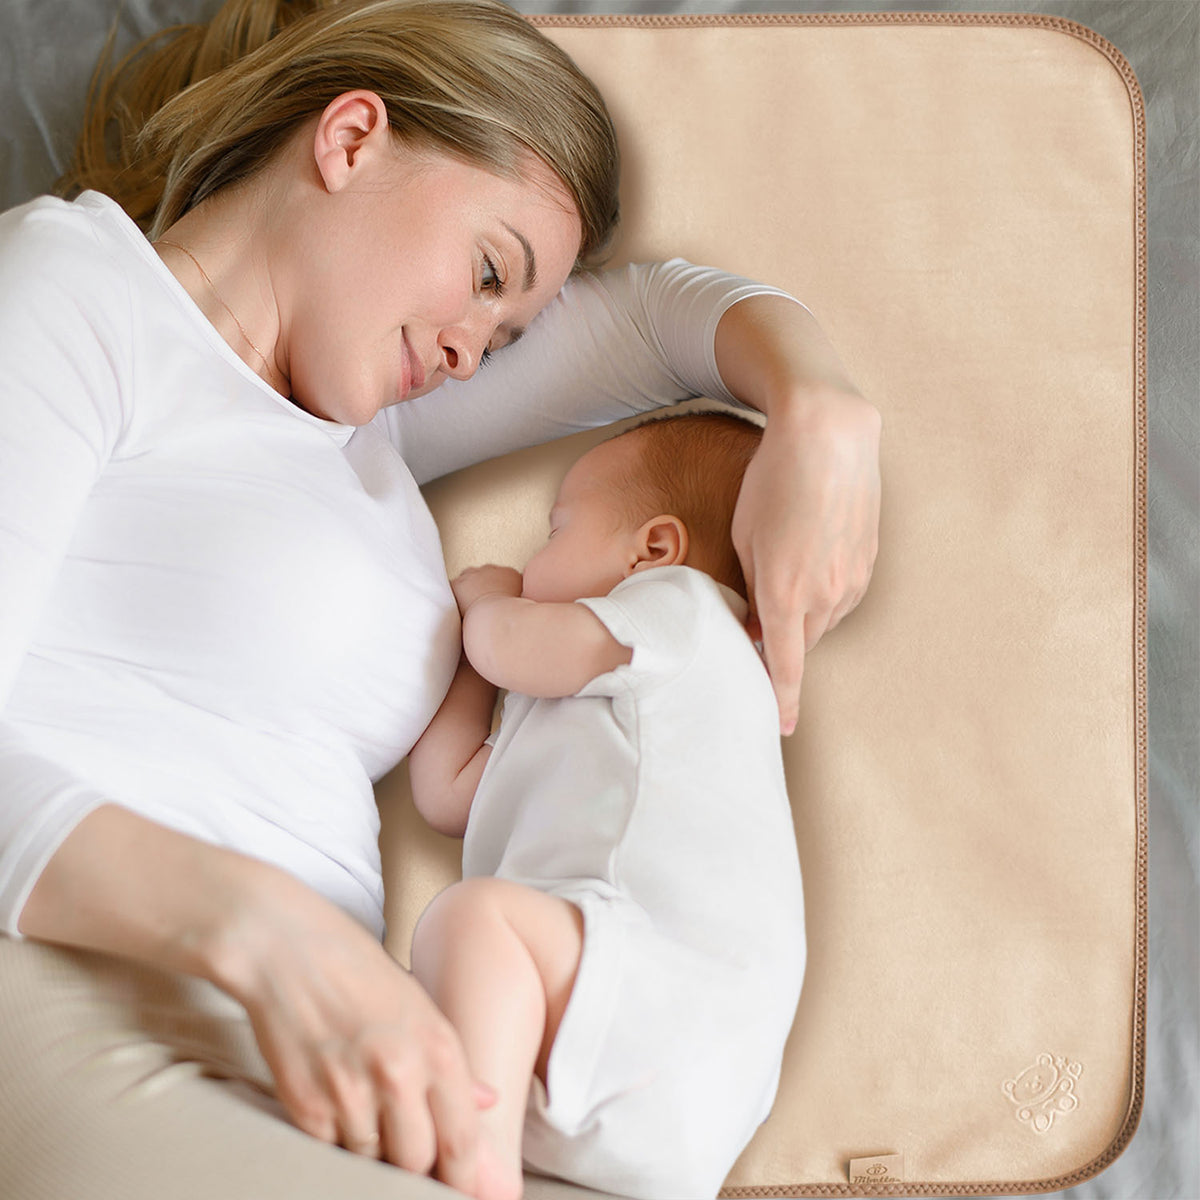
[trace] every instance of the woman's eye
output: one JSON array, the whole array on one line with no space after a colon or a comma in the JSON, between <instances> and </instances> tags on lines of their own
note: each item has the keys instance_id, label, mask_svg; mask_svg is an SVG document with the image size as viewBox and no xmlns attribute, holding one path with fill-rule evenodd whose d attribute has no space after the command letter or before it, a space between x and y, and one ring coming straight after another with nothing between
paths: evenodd
<instances>
[{"instance_id":1,"label":"woman's eye","mask_svg":"<svg viewBox=\"0 0 1200 1200\"><path fill-rule=\"evenodd\" d=\"M485 255L481 279L481 290L489 291L499 298L503 293L503 284L493 261Z\"/></svg>"},{"instance_id":2,"label":"woman's eye","mask_svg":"<svg viewBox=\"0 0 1200 1200\"><path fill-rule=\"evenodd\" d=\"M481 353L479 365L481 369L488 364L492 357L492 352L489 348L485 347Z\"/></svg>"}]
</instances>

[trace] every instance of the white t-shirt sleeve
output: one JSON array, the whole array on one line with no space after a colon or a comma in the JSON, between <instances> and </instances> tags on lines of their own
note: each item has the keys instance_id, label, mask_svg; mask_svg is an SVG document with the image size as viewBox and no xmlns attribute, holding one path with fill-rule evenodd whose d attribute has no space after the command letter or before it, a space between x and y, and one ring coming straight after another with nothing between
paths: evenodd
<instances>
[{"instance_id":1,"label":"white t-shirt sleeve","mask_svg":"<svg viewBox=\"0 0 1200 1200\"><path fill-rule=\"evenodd\" d=\"M90 490L123 431L127 368L115 347L128 344L129 304L123 299L119 270L104 261L87 226L58 208L27 206L0 216L0 928L14 937L19 913L42 868L71 828L106 797L40 755L4 717L4 708Z\"/></svg>"},{"instance_id":2,"label":"white t-shirt sleeve","mask_svg":"<svg viewBox=\"0 0 1200 1200\"><path fill-rule=\"evenodd\" d=\"M676 678L691 663L701 643L700 633L712 603L722 603L709 577L688 567L660 567L627 577L605 597L581 599L577 602L589 608L619 642L633 649L631 661L593 679L577 694L583 696L614 696L631 690L643 694Z\"/></svg>"},{"instance_id":3,"label":"white t-shirt sleeve","mask_svg":"<svg viewBox=\"0 0 1200 1200\"><path fill-rule=\"evenodd\" d=\"M731 305L755 295L787 295L777 289L717 270L676 259L574 277L532 323L520 342L501 351L469 381L449 381L428 395L384 409L376 419L400 451L419 484L480 460L633 416L698 395L738 404L719 375L713 345L719 320Z\"/></svg>"}]
</instances>

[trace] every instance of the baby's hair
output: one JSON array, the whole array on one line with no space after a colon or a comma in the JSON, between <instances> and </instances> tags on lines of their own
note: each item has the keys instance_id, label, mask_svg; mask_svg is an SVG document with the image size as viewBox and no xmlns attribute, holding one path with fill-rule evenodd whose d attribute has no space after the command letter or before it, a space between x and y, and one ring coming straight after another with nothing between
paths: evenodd
<instances>
[{"instance_id":1,"label":"baby's hair","mask_svg":"<svg viewBox=\"0 0 1200 1200\"><path fill-rule=\"evenodd\" d=\"M762 438L762 427L745 418L721 412L699 412L651 418L616 436L635 439L637 450L634 466L621 481L623 503L630 520L643 521L660 514L675 515L682 520L689 534L689 563L746 597L746 584L731 536L732 519L744 473Z\"/></svg>"}]
</instances>

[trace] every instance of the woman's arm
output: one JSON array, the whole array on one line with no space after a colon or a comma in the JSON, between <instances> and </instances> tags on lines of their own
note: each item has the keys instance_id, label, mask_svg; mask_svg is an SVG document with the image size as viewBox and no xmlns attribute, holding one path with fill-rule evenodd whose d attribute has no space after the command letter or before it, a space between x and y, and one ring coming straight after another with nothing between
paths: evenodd
<instances>
[{"instance_id":1,"label":"woman's arm","mask_svg":"<svg viewBox=\"0 0 1200 1200\"><path fill-rule=\"evenodd\" d=\"M879 467L880 415L859 393L810 311L781 297L759 296L737 304L723 315L716 333L716 357L728 390L767 415L762 443L745 475L734 519L734 539L750 593L752 621L760 625L764 654L779 703L781 732L788 734L795 728L805 653L862 600L877 554L881 488Z\"/></svg>"},{"instance_id":2,"label":"woman's arm","mask_svg":"<svg viewBox=\"0 0 1200 1200\"><path fill-rule=\"evenodd\" d=\"M178 833L113 804L96 809L73 829L42 872L21 914L20 931L27 936L120 956L210 980L244 1005L284 1106L298 1126L315 1136L425 1174L437 1163L439 1179L464 1191L473 1191L477 1106L492 1099L471 1080L458 1038L423 990L361 925L281 869Z\"/></svg>"},{"instance_id":3,"label":"woman's arm","mask_svg":"<svg viewBox=\"0 0 1200 1200\"><path fill-rule=\"evenodd\" d=\"M718 324L728 308L750 296L782 293L753 281L675 259L665 263L643 264L571 278L556 299L534 320L520 342L501 351L469 381L448 381L431 394L384 409L377 420L401 453L419 483L484 459L640 414L698 395L734 403L717 368L713 342Z\"/></svg>"},{"instance_id":4,"label":"woman's arm","mask_svg":"<svg viewBox=\"0 0 1200 1200\"><path fill-rule=\"evenodd\" d=\"M429 396L384 410L380 417L420 483L479 459L639 414L696 395L745 404L767 414L767 433L745 482L737 516L735 542L751 587L754 619L762 624L764 650L779 700L781 730L789 733L795 724L805 652L862 599L878 549L880 413L862 397L810 311L783 293L719 271L674 261L634 266L569 281L559 298L536 319L521 343L505 350L471 381L447 384Z\"/></svg>"},{"instance_id":5,"label":"woman's arm","mask_svg":"<svg viewBox=\"0 0 1200 1200\"><path fill-rule=\"evenodd\" d=\"M96 481L129 426L130 365L121 348L129 343L129 303L121 273L99 256L88 226L62 204L44 202L0 215L0 928L14 933L20 909L40 868L69 829L106 799L98 789L40 753L10 718L10 698Z\"/></svg>"}]
</instances>

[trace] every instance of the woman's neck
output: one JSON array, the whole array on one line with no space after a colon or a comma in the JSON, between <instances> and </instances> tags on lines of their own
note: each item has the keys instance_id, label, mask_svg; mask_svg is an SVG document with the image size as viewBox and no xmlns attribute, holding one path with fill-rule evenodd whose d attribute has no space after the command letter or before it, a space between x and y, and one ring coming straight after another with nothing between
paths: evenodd
<instances>
[{"instance_id":1,"label":"woman's neck","mask_svg":"<svg viewBox=\"0 0 1200 1200\"><path fill-rule=\"evenodd\" d=\"M228 189L203 201L168 228L153 244L167 267L236 354L273 388L287 396L290 392L286 363L279 362L280 318L272 278L265 227L259 218L264 210L254 187Z\"/></svg>"}]
</instances>

